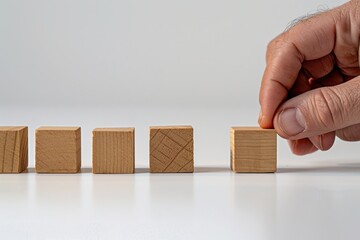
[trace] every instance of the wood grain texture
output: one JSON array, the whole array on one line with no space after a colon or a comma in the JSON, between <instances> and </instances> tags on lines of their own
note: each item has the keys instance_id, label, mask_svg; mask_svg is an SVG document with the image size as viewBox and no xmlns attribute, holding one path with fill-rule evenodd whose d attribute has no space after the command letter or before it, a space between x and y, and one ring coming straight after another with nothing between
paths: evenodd
<instances>
[{"instance_id":1,"label":"wood grain texture","mask_svg":"<svg viewBox=\"0 0 360 240\"><path fill-rule=\"evenodd\" d=\"M150 172L155 173L165 173L192 172L194 171L193 146L193 128L190 126L166 126L162 127L150 127Z\"/></svg>"},{"instance_id":2,"label":"wood grain texture","mask_svg":"<svg viewBox=\"0 0 360 240\"><path fill-rule=\"evenodd\" d=\"M0 173L20 173L27 169L28 165L28 127L24 126L17 127L0 127Z\"/></svg>"},{"instance_id":3,"label":"wood grain texture","mask_svg":"<svg viewBox=\"0 0 360 240\"><path fill-rule=\"evenodd\" d=\"M134 173L135 169L135 157L134 159L135 151L135 128L97 128L93 130L93 173L117 174L121 174Z\"/></svg>"},{"instance_id":4,"label":"wood grain texture","mask_svg":"<svg viewBox=\"0 0 360 240\"><path fill-rule=\"evenodd\" d=\"M36 139L35 168L37 173L76 173L80 171L81 165L81 127L41 127L36 130Z\"/></svg>"},{"instance_id":5,"label":"wood grain texture","mask_svg":"<svg viewBox=\"0 0 360 240\"><path fill-rule=\"evenodd\" d=\"M238 172L275 172L277 168L277 135L274 129L263 129L255 127L233 127L230 132L231 138L231 167L233 171Z\"/></svg>"}]
</instances>

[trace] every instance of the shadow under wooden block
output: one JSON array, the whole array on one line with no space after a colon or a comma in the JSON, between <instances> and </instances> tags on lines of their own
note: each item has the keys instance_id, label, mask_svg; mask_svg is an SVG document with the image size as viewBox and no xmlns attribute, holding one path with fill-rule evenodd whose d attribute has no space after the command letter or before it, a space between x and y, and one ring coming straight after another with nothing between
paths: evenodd
<instances>
[{"instance_id":1,"label":"shadow under wooden block","mask_svg":"<svg viewBox=\"0 0 360 240\"><path fill-rule=\"evenodd\" d=\"M24 126L17 127L0 127L0 173L20 173L27 169L28 165L28 127Z\"/></svg>"},{"instance_id":2,"label":"shadow under wooden block","mask_svg":"<svg viewBox=\"0 0 360 240\"><path fill-rule=\"evenodd\" d=\"M115 174L119 174L134 173L135 167L135 145L134 138L135 128L97 128L93 130L93 173Z\"/></svg>"},{"instance_id":3,"label":"shadow under wooden block","mask_svg":"<svg viewBox=\"0 0 360 240\"><path fill-rule=\"evenodd\" d=\"M275 172L277 168L277 135L274 129L264 129L256 127L231 127L231 167L233 171L238 172L248 173L257 172L262 173L271 172Z\"/></svg>"},{"instance_id":4,"label":"shadow under wooden block","mask_svg":"<svg viewBox=\"0 0 360 240\"><path fill-rule=\"evenodd\" d=\"M193 128L190 126L170 126L166 127L150 127L150 173L165 173L192 172L194 171L193 148Z\"/></svg>"},{"instance_id":5,"label":"shadow under wooden block","mask_svg":"<svg viewBox=\"0 0 360 240\"><path fill-rule=\"evenodd\" d=\"M81 166L81 127L41 127L36 130L35 168L37 173L79 173Z\"/></svg>"}]
</instances>

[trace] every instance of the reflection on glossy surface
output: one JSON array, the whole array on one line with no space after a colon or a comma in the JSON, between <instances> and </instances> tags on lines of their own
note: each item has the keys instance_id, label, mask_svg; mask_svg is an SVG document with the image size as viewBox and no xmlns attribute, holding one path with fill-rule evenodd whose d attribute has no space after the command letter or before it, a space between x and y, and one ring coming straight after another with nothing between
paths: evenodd
<instances>
[{"instance_id":1,"label":"reflection on glossy surface","mask_svg":"<svg viewBox=\"0 0 360 240\"><path fill-rule=\"evenodd\" d=\"M136 174L122 175L93 175L89 169L83 169L81 174L35 174L31 168L27 174L0 174L0 229L3 237L17 239L108 239L113 238L134 239L187 239L191 238L202 239L336 239L351 238L360 232L357 226L360 219L360 210L358 206L360 199L360 165L354 161L328 161L313 163L312 167L303 162L295 162L285 167L280 167L277 174L235 174L229 171L227 167L206 167L196 168L195 174L150 174L146 168L138 169Z\"/></svg>"}]
</instances>

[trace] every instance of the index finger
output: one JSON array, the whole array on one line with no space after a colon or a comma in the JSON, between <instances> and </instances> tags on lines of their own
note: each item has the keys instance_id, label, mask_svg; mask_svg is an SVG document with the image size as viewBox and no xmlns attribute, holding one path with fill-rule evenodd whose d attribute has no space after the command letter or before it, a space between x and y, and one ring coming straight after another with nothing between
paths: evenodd
<instances>
[{"instance_id":1,"label":"index finger","mask_svg":"<svg viewBox=\"0 0 360 240\"><path fill-rule=\"evenodd\" d=\"M260 126L264 128L273 128L273 118L278 107L287 99L289 90L292 88L302 67L303 61L317 59L327 55L332 52L335 43L336 29L336 20L339 15L339 7L332 10L315 16L301 22L286 32L280 35L269 44L267 51L266 62L266 68L262 80L259 97L261 109L261 113L259 119Z\"/></svg>"}]
</instances>

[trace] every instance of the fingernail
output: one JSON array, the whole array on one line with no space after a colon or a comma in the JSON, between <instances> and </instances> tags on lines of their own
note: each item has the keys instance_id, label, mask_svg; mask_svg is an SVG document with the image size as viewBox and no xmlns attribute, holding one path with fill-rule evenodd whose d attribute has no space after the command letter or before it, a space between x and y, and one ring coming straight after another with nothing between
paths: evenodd
<instances>
[{"instance_id":1,"label":"fingernail","mask_svg":"<svg viewBox=\"0 0 360 240\"><path fill-rule=\"evenodd\" d=\"M279 125L282 130L289 136L293 136L298 134L304 131L305 129L305 120L300 110L296 108L291 108L282 111L279 116Z\"/></svg>"}]
</instances>

